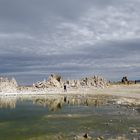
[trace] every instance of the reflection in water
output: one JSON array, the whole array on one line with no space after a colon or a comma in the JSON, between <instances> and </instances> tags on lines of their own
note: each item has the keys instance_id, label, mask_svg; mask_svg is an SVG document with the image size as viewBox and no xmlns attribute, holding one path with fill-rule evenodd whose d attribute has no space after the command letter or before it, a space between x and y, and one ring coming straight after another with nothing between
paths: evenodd
<instances>
[{"instance_id":1,"label":"reflection in water","mask_svg":"<svg viewBox=\"0 0 140 140\"><path fill-rule=\"evenodd\" d=\"M0 108L8 108L12 109L16 108L16 105L17 101L23 102L24 101L29 101L33 102L33 104L39 105L47 108L51 111L56 111L60 109L65 105L74 105L89 106L100 107L98 106L107 105L105 104L109 103L113 104L113 99L112 97L102 96L91 96L87 97L81 96L38 96L40 97L36 96L32 97L31 96L24 98L26 97L6 97L2 96L4 97L0 97ZM137 107L136 111L139 112L139 108Z\"/></svg>"},{"instance_id":2,"label":"reflection in water","mask_svg":"<svg viewBox=\"0 0 140 140\"><path fill-rule=\"evenodd\" d=\"M107 103L107 100L104 98L99 99L94 97L95 98L91 97L93 98L90 97L88 98L82 97L74 97L70 96L72 97L67 97L51 98L38 98L33 100L33 103L36 104L46 107L49 107L47 108L51 111L55 111L59 109L61 109L64 104L74 105L78 105L91 106L89 105L97 107L103 105Z\"/></svg>"},{"instance_id":3,"label":"reflection in water","mask_svg":"<svg viewBox=\"0 0 140 140\"><path fill-rule=\"evenodd\" d=\"M48 97L50 96L46 97L45 96L43 97L38 97L30 98L26 98L26 100L29 100L33 102L33 104L42 105L40 106L46 107L51 111L55 111L59 109L61 109L64 104L75 105L80 105L89 106L91 105L97 107L101 105L106 104L107 100L104 98L100 98L100 99L96 97L93 98L89 97L85 97L79 96L81 97L73 96L68 96L64 97L62 96L55 98L57 97ZM20 101L24 100L24 98L8 97L1 97L0 100L0 108L9 108L14 109L16 106L17 101L20 100Z\"/></svg>"},{"instance_id":4,"label":"reflection in water","mask_svg":"<svg viewBox=\"0 0 140 140\"><path fill-rule=\"evenodd\" d=\"M51 98L52 99L47 98L49 99L39 98L41 99L37 98L39 99L34 99L33 102L33 104L42 105L40 106L49 107L47 108L51 111L55 111L62 108L63 103L61 99L57 99Z\"/></svg>"},{"instance_id":5,"label":"reflection in water","mask_svg":"<svg viewBox=\"0 0 140 140\"><path fill-rule=\"evenodd\" d=\"M138 139L139 131L140 130L139 125L140 120L139 115L133 108L117 105L113 105L113 97L93 96L89 96L87 97L75 95L71 96L51 96L29 96L25 98L25 96L20 98L18 97L0 97L0 107L5 109L0 109L0 139L10 140L21 139L35 140L36 139L44 140L57 139L56 135L57 136L61 131L63 135L58 139L65 139L70 138L71 140L75 136L82 136L82 140L84 135L82 134L88 133L92 137L104 136L104 139L107 139L108 137L112 137L112 139L117 136L124 134L131 139ZM12 108L12 109L16 107L17 104L16 109L10 111L5 108ZM48 108L51 111L59 110L59 112L48 112ZM138 133L132 134L129 132L135 132L138 131ZM136 110L139 111L139 105ZM84 107L88 105L90 107Z\"/></svg>"},{"instance_id":6,"label":"reflection in water","mask_svg":"<svg viewBox=\"0 0 140 140\"><path fill-rule=\"evenodd\" d=\"M17 99L16 98L12 98L2 97L0 99L0 108L9 108L14 109L16 106Z\"/></svg>"},{"instance_id":7,"label":"reflection in water","mask_svg":"<svg viewBox=\"0 0 140 140\"><path fill-rule=\"evenodd\" d=\"M140 107L136 109L139 114L140 112Z\"/></svg>"}]
</instances>

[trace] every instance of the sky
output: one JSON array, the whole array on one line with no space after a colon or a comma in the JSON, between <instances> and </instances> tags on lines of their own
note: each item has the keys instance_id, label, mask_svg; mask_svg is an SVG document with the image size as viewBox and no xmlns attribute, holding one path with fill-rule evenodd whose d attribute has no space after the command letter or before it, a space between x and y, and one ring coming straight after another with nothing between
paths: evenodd
<instances>
[{"instance_id":1,"label":"sky","mask_svg":"<svg viewBox=\"0 0 140 140\"><path fill-rule=\"evenodd\" d=\"M82 77L96 75L100 75L111 81L120 80L124 76L128 76L129 79L140 79L140 4L140 0L10 0L0 0L0 75L3 76L15 77L19 84L30 84L48 77L50 74L55 73L62 75L66 79L76 79Z\"/></svg>"}]
</instances>

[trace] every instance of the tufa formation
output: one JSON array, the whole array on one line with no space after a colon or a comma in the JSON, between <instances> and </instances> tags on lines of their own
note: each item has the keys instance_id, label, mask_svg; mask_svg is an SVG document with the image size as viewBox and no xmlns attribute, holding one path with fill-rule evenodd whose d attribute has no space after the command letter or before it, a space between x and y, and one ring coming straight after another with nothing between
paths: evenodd
<instances>
[{"instance_id":1,"label":"tufa formation","mask_svg":"<svg viewBox=\"0 0 140 140\"><path fill-rule=\"evenodd\" d=\"M16 92L17 90L17 88L18 86L16 81L15 78L10 79L2 77L0 77L0 92Z\"/></svg>"},{"instance_id":2,"label":"tufa formation","mask_svg":"<svg viewBox=\"0 0 140 140\"><path fill-rule=\"evenodd\" d=\"M89 87L103 88L108 85L107 79L106 81L104 78L97 76L83 78L79 80L63 80L61 76L56 74L51 74L48 79L46 82L46 80L38 82L32 85L37 88L63 88L64 85L66 85L70 88L76 88L87 87L91 88Z\"/></svg>"}]
</instances>

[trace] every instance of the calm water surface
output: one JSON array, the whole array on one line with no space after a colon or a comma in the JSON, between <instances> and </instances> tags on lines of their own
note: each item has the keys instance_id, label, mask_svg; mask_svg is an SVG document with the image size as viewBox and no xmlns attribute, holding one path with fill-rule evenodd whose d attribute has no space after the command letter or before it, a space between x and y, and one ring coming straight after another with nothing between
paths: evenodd
<instances>
[{"instance_id":1,"label":"calm water surface","mask_svg":"<svg viewBox=\"0 0 140 140\"><path fill-rule=\"evenodd\" d=\"M136 138L137 139L140 137L139 133L133 134L130 133L131 129L136 128L138 131L140 128L140 116L139 112L135 108L124 106L113 105L112 103L107 102L103 99L102 101L94 100L96 99L85 100L78 98L71 98L67 99L61 98L48 98L41 98L24 99L10 98L1 98L0 101L0 140L36 140L73 139L76 135L80 135L86 133L95 138L99 136L104 136L105 139L111 138L115 138L115 137L124 135L128 139Z\"/></svg>"}]
</instances>

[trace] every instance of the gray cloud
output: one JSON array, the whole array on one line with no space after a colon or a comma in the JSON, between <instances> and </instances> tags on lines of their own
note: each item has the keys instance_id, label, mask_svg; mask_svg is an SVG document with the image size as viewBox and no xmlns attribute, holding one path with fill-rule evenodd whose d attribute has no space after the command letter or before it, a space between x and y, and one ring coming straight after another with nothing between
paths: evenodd
<instances>
[{"instance_id":1,"label":"gray cloud","mask_svg":"<svg viewBox=\"0 0 140 140\"><path fill-rule=\"evenodd\" d=\"M139 0L123 0L125 1L117 0L118 1L110 0L106 1L106 0L99 1L99 0L59 0L45 0L27 0L22 1L20 0L14 0L10 1L6 0L0 0L0 67L1 65L0 71L1 75L15 76L18 79L19 83L31 83L35 81L46 77L53 72L62 74L66 78L75 78L88 75L97 74L105 76L106 78L114 80L119 78L124 75L129 75L131 79L137 79L140 74L139 70L140 66L140 58L139 54L140 50L140 19L140 12L139 8L140 4Z\"/></svg>"}]
</instances>

